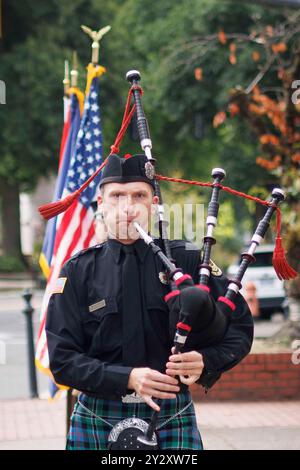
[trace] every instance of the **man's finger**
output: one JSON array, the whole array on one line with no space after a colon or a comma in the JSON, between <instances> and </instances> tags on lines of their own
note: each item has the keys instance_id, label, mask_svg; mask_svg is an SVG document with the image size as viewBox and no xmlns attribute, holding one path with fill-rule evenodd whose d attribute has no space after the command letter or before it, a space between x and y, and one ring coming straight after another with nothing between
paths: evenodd
<instances>
[{"instance_id":1,"label":"man's finger","mask_svg":"<svg viewBox=\"0 0 300 470\"><path fill-rule=\"evenodd\" d=\"M181 368L186 368L184 367L191 369L196 369L202 366L202 362L198 361L199 362L169 362L166 364L166 368L168 369L172 369L177 370Z\"/></svg>"},{"instance_id":2,"label":"man's finger","mask_svg":"<svg viewBox=\"0 0 300 470\"><path fill-rule=\"evenodd\" d=\"M161 399L174 399L176 398L176 394L175 393L163 392L160 391L155 389L148 389L143 393L138 393L143 397L148 396Z\"/></svg>"},{"instance_id":3,"label":"man's finger","mask_svg":"<svg viewBox=\"0 0 300 470\"><path fill-rule=\"evenodd\" d=\"M190 385L196 382L200 377L200 375L190 375L187 377L183 375L180 375L180 378L181 382L187 385Z\"/></svg>"},{"instance_id":4,"label":"man's finger","mask_svg":"<svg viewBox=\"0 0 300 470\"><path fill-rule=\"evenodd\" d=\"M150 380L145 384L145 387L150 388L155 390L164 391L175 392L179 392L180 390L180 388L177 380L177 385L169 384L168 384L164 382L158 382Z\"/></svg>"},{"instance_id":5,"label":"man's finger","mask_svg":"<svg viewBox=\"0 0 300 470\"><path fill-rule=\"evenodd\" d=\"M172 362L177 362L181 361L186 362L190 362L199 361L202 357L203 356L199 353L192 351L190 352L184 353L171 355L168 359Z\"/></svg>"},{"instance_id":6,"label":"man's finger","mask_svg":"<svg viewBox=\"0 0 300 470\"><path fill-rule=\"evenodd\" d=\"M183 375L189 375L198 374L202 372L202 368L194 369L186 369L182 368L177 370L167 369L167 374L168 374L172 376Z\"/></svg>"},{"instance_id":7,"label":"man's finger","mask_svg":"<svg viewBox=\"0 0 300 470\"><path fill-rule=\"evenodd\" d=\"M149 379L153 381L164 383L167 383L173 385L178 385L178 380L170 377L157 371L152 371L151 375L149 375Z\"/></svg>"},{"instance_id":8,"label":"man's finger","mask_svg":"<svg viewBox=\"0 0 300 470\"><path fill-rule=\"evenodd\" d=\"M144 400L146 403L147 404L155 411L159 412L160 411L160 407L152 400L151 396L143 395L141 395Z\"/></svg>"},{"instance_id":9,"label":"man's finger","mask_svg":"<svg viewBox=\"0 0 300 470\"><path fill-rule=\"evenodd\" d=\"M176 394L168 393L167 392L153 391L153 395L152 396L156 398L165 399L176 399Z\"/></svg>"}]
</instances>

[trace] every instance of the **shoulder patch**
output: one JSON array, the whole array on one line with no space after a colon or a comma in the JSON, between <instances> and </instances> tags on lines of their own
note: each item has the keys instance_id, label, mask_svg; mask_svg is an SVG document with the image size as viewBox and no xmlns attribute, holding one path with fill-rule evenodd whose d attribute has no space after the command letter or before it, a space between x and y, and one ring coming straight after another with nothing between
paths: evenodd
<instances>
[{"instance_id":1,"label":"shoulder patch","mask_svg":"<svg viewBox=\"0 0 300 470\"><path fill-rule=\"evenodd\" d=\"M212 275L217 276L222 276L222 274L223 274L221 269L210 259L209 264L209 265L212 269Z\"/></svg>"},{"instance_id":2,"label":"shoulder patch","mask_svg":"<svg viewBox=\"0 0 300 470\"><path fill-rule=\"evenodd\" d=\"M64 290L65 285L67 280L67 277L61 277L56 280L56 281L52 291L52 294L62 294Z\"/></svg>"}]
</instances>

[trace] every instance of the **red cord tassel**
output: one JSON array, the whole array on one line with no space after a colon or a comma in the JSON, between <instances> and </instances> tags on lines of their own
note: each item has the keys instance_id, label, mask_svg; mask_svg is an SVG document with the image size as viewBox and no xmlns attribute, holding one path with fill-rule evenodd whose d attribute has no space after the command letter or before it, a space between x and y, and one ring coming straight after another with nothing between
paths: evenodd
<instances>
[{"instance_id":1,"label":"red cord tassel","mask_svg":"<svg viewBox=\"0 0 300 470\"><path fill-rule=\"evenodd\" d=\"M277 234L273 256L273 266L277 275L280 280L288 280L296 278L298 274L288 263L285 256L285 252L284 248L282 244L282 240L280 232L281 232L281 215L280 210L281 209L277 208L276 213L276 226Z\"/></svg>"},{"instance_id":2,"label":"red cord tassel","mask_svg":"<svg viewBox=\"0 0 300 470\"><path fill-rule=\"evenodd\" d=\"M78 196L78 191L75 192L67 196L65 199L40 206L38 209L40 213L44 219L48 220L54 217L67 210Z\"/></svg>"},{"instance_id":3,"label":"red cord tassel","mask_svg":"<svg viewBox=\"0 0 300 470\"><path fill-rule=\"evenodd\" d=\"M54 217L67 210L71 206L74 201L87 187L90 183L100 172L107 163L108 157L107 157L97 170L88 178L78 190L73 193L69 195L63 200L57 201L40 206L38 209L40 213L44 219L48 220ZM134 86L129 91L126 104L121 127L116 138L114 143L111 147L111 151L110 155L113 153L119 153L119 146L122 140L130 122L135 111L136 106L134 104L130 110L130 106L132 95L133 89L138 88L142 95L142 90L140 87ZM128 158L129 154L125 157Z\"/></svg>"},{"instance_id":4,"label":"red cord tassel","mask_svg":"<svg viewBox=\"0 0 300 470\"><path fill-rule=\"evenodd\" d=\"M96 177L107 163L108 157L107 157L97 170L83 183L83 185L74 192L67 196L62 200L49 203L39 207L38 209L41 215L47 220L58 215L59 214L67 210L72 204L79 196L88 186L92 180Z\"/></svg>"}]
</instances>

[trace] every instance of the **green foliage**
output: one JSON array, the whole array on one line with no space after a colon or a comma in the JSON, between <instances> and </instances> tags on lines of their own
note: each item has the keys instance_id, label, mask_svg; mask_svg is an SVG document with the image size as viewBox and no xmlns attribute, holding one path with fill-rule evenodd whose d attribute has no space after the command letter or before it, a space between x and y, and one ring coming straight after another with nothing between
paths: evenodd
<instances>
[{"instance_id":1,"label":"green foliage","mask_svg":"<svg viewBox=\"0 0 300 470\"><path fill-rule=\"evenodd\" d=\"M223 166L227 172L225 184L247 192L253 184L264 185L269 182L266 172L255 165L257 146L251 133L236 118L223 128L213 129L212 118L226 103L230 89L237 85L246 86L258 67L250 58L254 46L250 43L241 53L237 52L238 65L233 66L228 62L229 47L214 41L205 49L197 47L197 37L216 35L221 28L228 33L248 33L259 24L271 24L283 19L281 11L237 1L190 0L150 2L146 0L83 0L38 2L34 0L10 0L7 4L0 71L0 78L7 83L7 105L0 108L0 124L2 139L0 151L0 175L20 185L22 190L32 189L40 176L56 171L62 123L62 87L63 63L66 58L71 59L72 50L76 49L79 57L80 85L85 86L85 67L90 59L90 39L79 29L82 23L96 30L107 24L112 24L112 30L101 43L100 61L108 70L101 80L101 104L104 132L105 155L107 154L118 130L129 86L125 79L126 71L134 67L142 72L143 100L150 127L159 173L170 175L175 174L192 179L209 180L212 167ZM228 224L247 218L248 212L243 200L229 197L223 212ZM194 135L195 117L199 112L203 120L203 137L197 140ZM127 136L121 149L123 153L139 151L139 144L131 141ZM203 79L200 83L194 79L194 69L197 65L203 67ZM169 184L170 200L176 195L175 185ZM230 240L233 233L225 235L224 242L231 250ZM207 202L209 192L206 191L203 201ZM185 189L182 198L191 194ZM198 191L192 195L198 197Z\"/></svg>"},{"instance_id":2,"label":"green foliage","mask_svg":"<svg viewBox=\"0 0 300 470\"><path fill-rule=\"evenodd\" d=\"M0 256L0 272L5 273L25 272L25 267L24 265L19 258L9 256L5 256L4 255Z\"/></svg>"},{"instance_id":3,"label":"green foliage","mask_svg":"<svg viewBox=\"0 0 300 470\"><path fill-rule=\"evenodd\" d=\"M139 68L142 73L145 109L149 119L155 152L159 158L159 170L170 173L180 167L185 176L208 178L212 166L223 161L229 165L232 181L250 187L252 183L241 177L240 166L248 167L251 157L253 168L253 145L250 137L244 139L237 123L233 123L230 136L212 128L212 118L228 98L228 91L233 86L246 83L255 67L245 52L240 58L239 67L232 67L228 61L228 48L214 43L202 57L197 48L188 63L183 62L190 56L190 50L185 50L184 44L195 37L214 34L222 27L228 32L248 32L260 21L264 19L265 8L231 1L199 0L148 2L141 0L113 1L109 2L78 0L63 2L56 0L37 4L34 0L9 2L8 17L0 75L8 84L6 113L1 113L0 120L4 144L1 149L0 174L19 182L26 188L34 185L39 175L56 170L62 119L61 83L64 59L71 56L71 51L76 48L79 56L82 87L85 79L84 67L90 59L89 39L80 30L80 24L86 24L96 29L105 24L112 24L112 30L103 42L101 49L101 61L108 69L107 75L103 77L101 97L105 137L105 147L108 151L119 125L128 86L123 77L129 68ZM204 138L199 141L194 138L195 115L198 111L202 114L204 122ZM193 70L201 58L205 79L200 83L194 79ZM124 146L124 151L138 148L127 139ZM268 10L268 22L275 16ZM234 166L238 159L240 164L235 172Z\"/></svg>"},{"instance_id":4,"label":"green foliage","mask_svg":"<svg viewBox=\"0 0 300 470\"><path fill-rule=\"evenodd\" d=\"M251 186L253 181L265 183L266 172L257 167L254 160L256 147L253 137L236 119L223 131L212 127L212 118L227 102L230 89L238 85L246 86L257 69L257 65L250 60L253 46L250 42L238 59L238 66L232 66L228 60L229 52L228 45L222 46L218 41L212 42L202 51L196 40L201 37L210 37L222 29L229 33L248 34L257 22L271 22L281 18L281 14L267 9L269 15L265 16L266 8L234 1L220 2L216 0L188 0L176 2L169 0L153 4L149 4L142 0L126 0L119 12L115 21L119 31L117 49L122 51L121 64L141 69L145 94L143 99L146 111L149 118L155 151L158 156L162 170L171 173L179 167L185 176L207 178L212 167L217 164L222 165L226 169L232 185L246 192ZM204 136L200 141L194 138L195 113L201 113L204 123ZM203 69L203 81L197 82L194 77L194 67L200 64Z\"/></svg>"},{"instance_id":5,"label":"green foliage","mask_svg":"<svg viewBox=\"0 0 300 470\"><path fill-rule=\"evenodd\" d=\"M0 70L0 77L7 85L7 104L1 108L0 123L2 138L0 153L0 174L13 183L19 181L23 190L32 189L40 176L56 171L57 167L61 130L63 122L62 105L62 82L65 58L71 59L72 50L76 48L79 52L82 88L85 86L85 66L90 58L90 40L80 29L80 25L85 23L97 29L108 21L114 13L119 2L115 1L108 7L104 1L93 1L75 0L71 2L62 2L51 0L46 3L29 0L23 2L13 1L7 2L7 11L5 17L3 49ZM106 90L102 90L105 103Z\"/></svg>"}]
</instances>

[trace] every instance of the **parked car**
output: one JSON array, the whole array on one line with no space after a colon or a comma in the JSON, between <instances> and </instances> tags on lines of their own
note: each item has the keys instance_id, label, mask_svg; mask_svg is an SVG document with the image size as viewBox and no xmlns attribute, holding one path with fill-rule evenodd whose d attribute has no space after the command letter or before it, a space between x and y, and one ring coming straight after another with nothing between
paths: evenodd
<instances>
[{"instance_id":1,"label":"parked car","mask_svg":"<svg viewBox=\"0 0 300 470\"><path fill-rule=\"evenodd\" d=\"M240 294L245 295L245 286L250 282L254 283L256 290L256 294L259 302L260 314L260 318L270 318L273 312L281 312L286 316L288 316L286 294L283 286L283 282L279 280L273 268L272 261L274 246L266 244L264 245L258 246L254 254L256 261L249 266L242 280L243 287ZM228 278L232 278L237 272L240 261L240 259L229 267L227 273Z\"/></svg>"}]
</instances>

